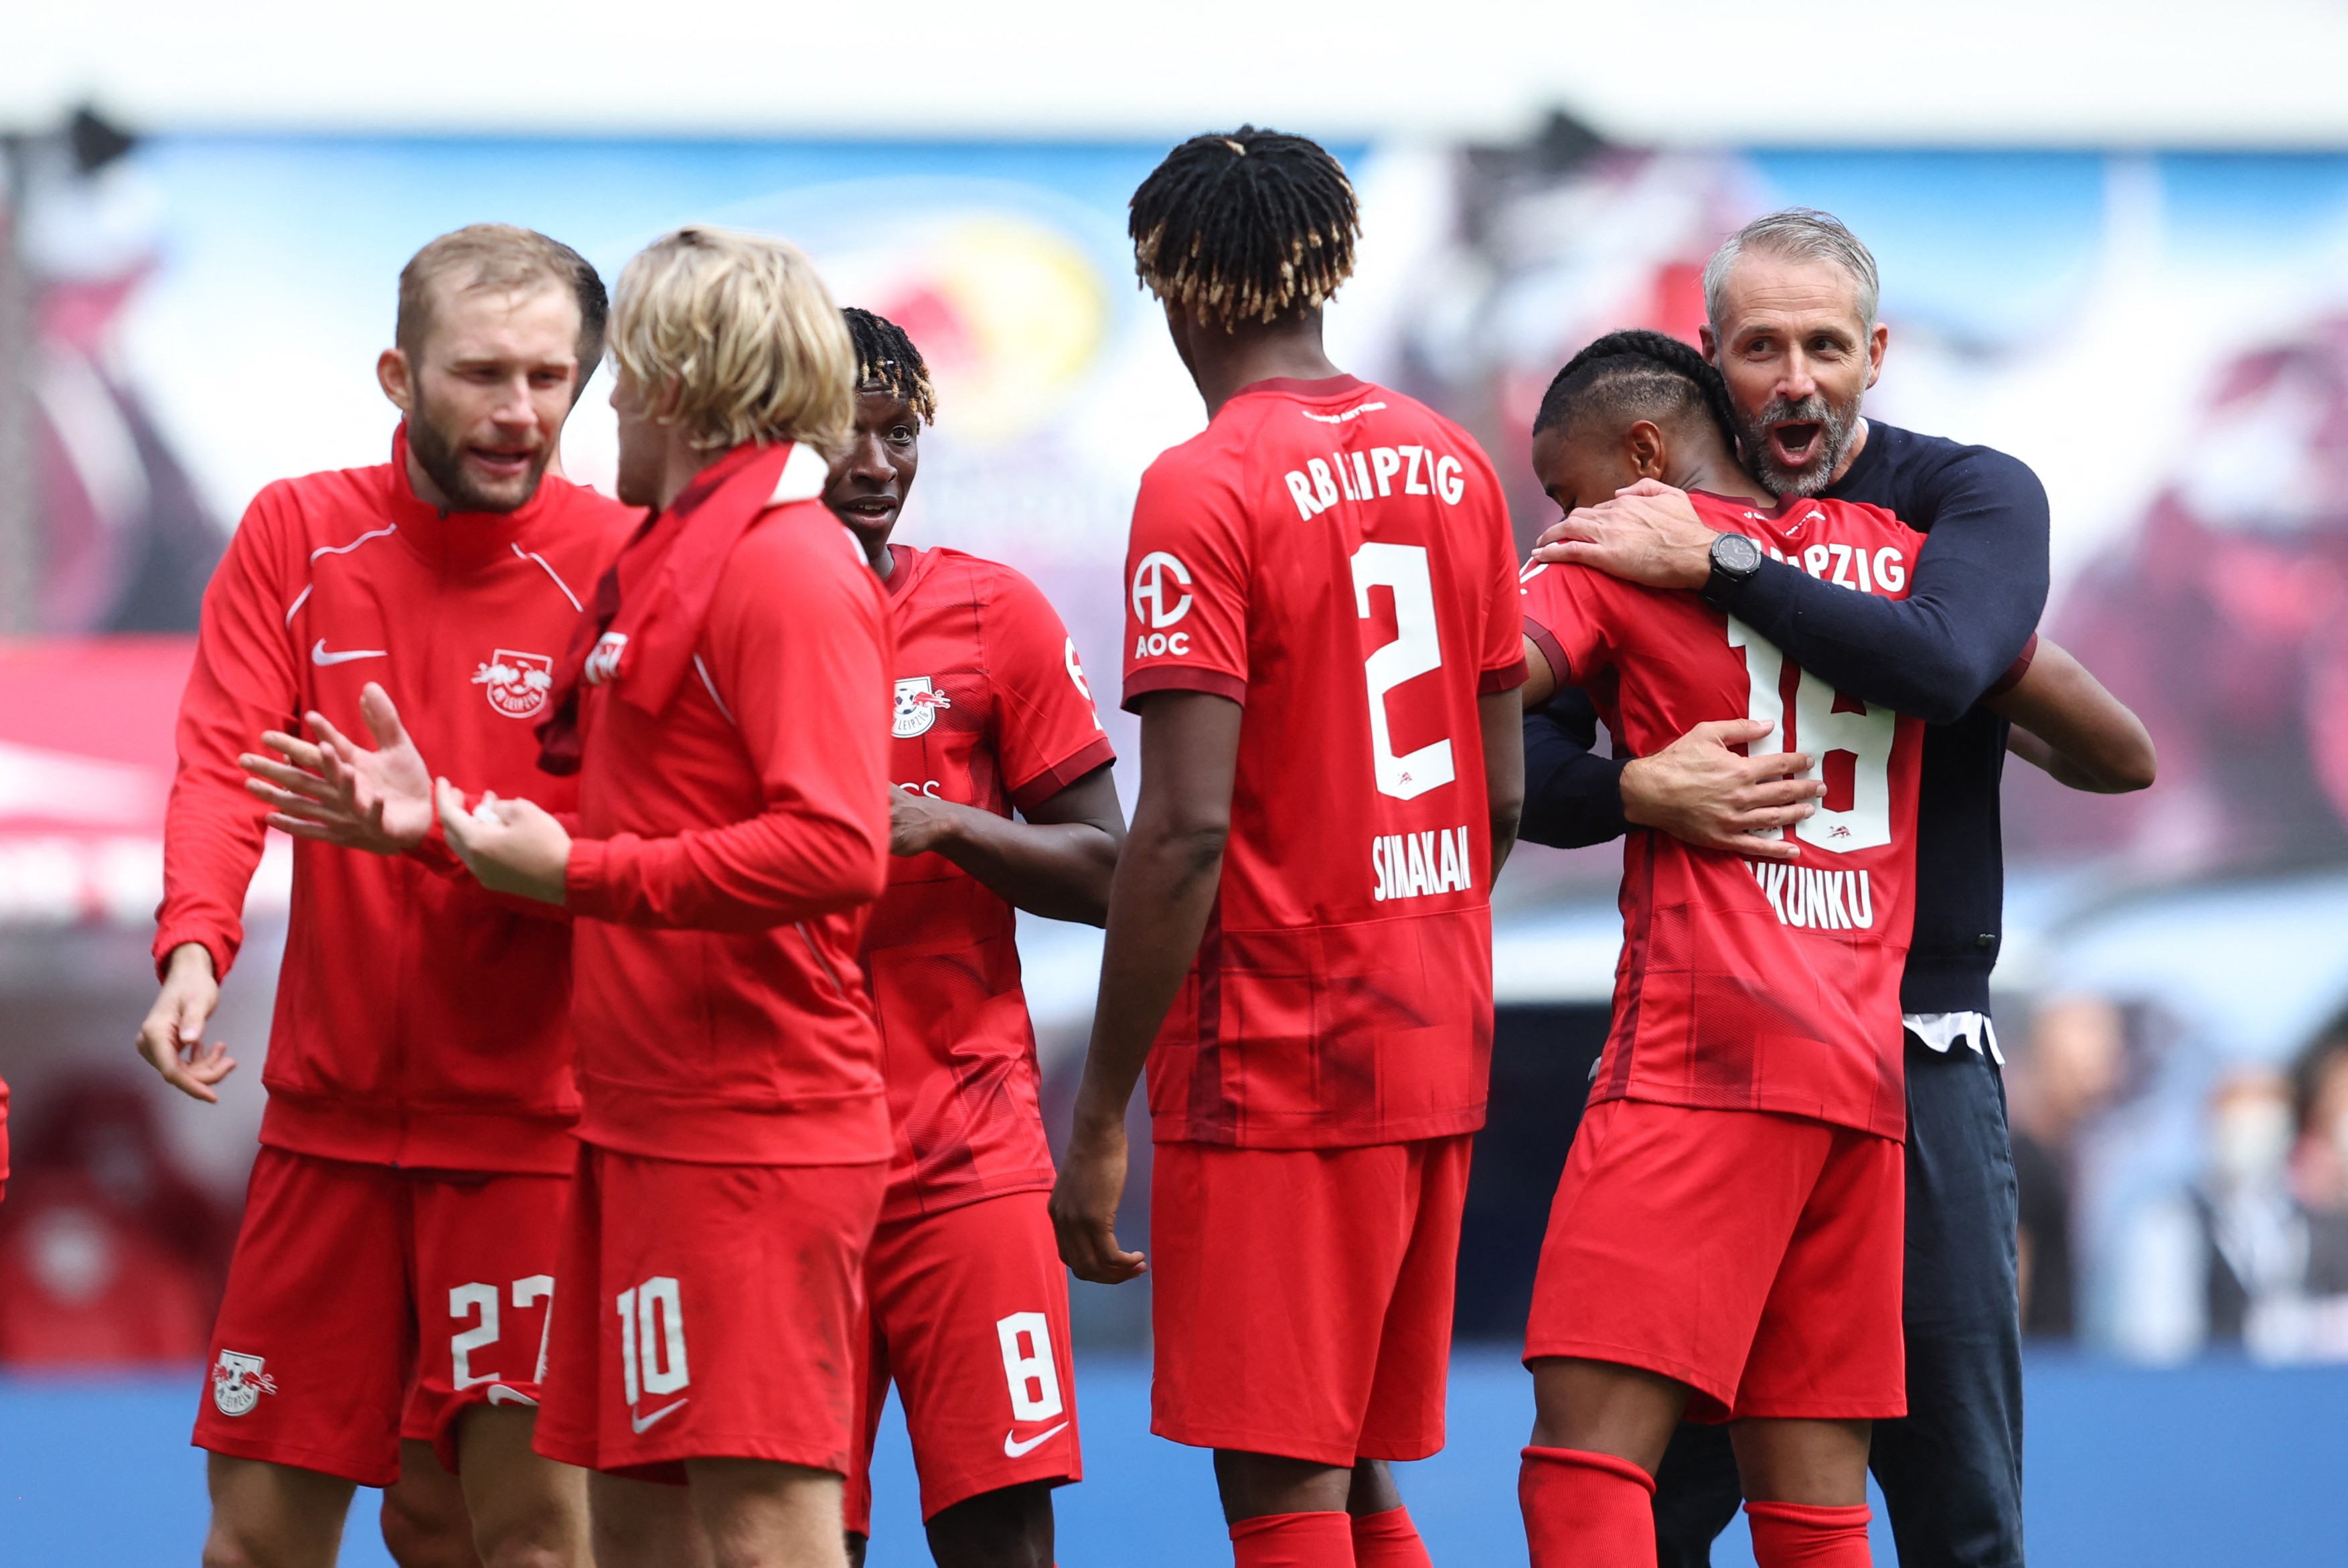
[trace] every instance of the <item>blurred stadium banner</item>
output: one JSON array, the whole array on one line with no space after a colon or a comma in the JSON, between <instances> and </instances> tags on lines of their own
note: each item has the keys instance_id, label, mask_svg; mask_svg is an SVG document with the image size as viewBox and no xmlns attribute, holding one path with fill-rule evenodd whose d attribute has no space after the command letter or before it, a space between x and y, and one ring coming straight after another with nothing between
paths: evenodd
<instances>
[{"instance_id":1,"label":"blurred stadium banner","mask_svg":"<svg viewBox=\"0 0 2348 1568\"><path fill-rule=\"evenodd\" d=\"M149 934L160 894L163 811L173 767L172 728L194 646L190 636L147 636L0 641L0 930L100 923ZM291 885L290 841L273 837L248 902L248 915L283 914Z\"/></svg>"}]
</instances>

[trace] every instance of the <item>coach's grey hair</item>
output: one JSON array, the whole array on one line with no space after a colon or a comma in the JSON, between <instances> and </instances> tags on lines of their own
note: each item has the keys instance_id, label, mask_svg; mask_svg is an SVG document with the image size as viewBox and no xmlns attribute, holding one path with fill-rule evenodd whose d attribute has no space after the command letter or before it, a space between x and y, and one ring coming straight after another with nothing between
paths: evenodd
<instances>
[{"instance_id":1,"label":"coach's grey hair","mask_svg":"<svg viewBox=\"0 0 2348 1568\"><path fill-rule=\"evenodd\" d=\"M1791 259L1828 262L1841 268L1856 285L1857 302L1864 328L1871 330L1876 322L1879 293L1878 268L1869 248L1838 220L1825 211L1805 208L1791 208L1770 213L1749 222L1715 250L1703 272L1703 285L1708 319L1716 330L1721 326L1726 280L1736 261L1748 248Z\"/></svg>"}]
</instances>

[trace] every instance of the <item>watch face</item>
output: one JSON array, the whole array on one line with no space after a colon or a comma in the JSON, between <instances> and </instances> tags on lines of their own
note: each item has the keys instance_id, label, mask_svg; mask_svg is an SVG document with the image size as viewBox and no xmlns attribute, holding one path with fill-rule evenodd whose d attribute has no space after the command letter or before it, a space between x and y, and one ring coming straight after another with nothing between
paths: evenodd
<instances>
[{"instance_id":1,"label":"watch face","mask_svg":"<svg viewBox=\"0 0 2348 1568\"><path fill-rule=\"evenodd\" d=\"M1725 534L1716 542L1714 553L1719 565L1727 572L1741 574L1749 573L1757 570L1762 558L1760 547L1748 537L1739 534Z\"/></svg>"}]
</instances>

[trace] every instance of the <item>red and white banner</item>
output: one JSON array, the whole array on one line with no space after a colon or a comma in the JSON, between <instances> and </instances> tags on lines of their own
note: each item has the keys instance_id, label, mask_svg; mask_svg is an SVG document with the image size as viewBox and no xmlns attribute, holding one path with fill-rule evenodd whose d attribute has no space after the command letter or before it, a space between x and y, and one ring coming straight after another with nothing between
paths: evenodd
<instances>
[{"instance_id":1,"label":"red and white banner","mask_svg":"<svg viewBox=\"0 0 2348 1568\"><path fill-rule=\"evenodd\" d=\"M151 924L160 895L164 809L175 763L173 731L178 704L193 655L194 639L184 635L0 641L0 927L104 923L132 928ZM291 873L291 841L273 832L247 902L247 916L282 913L287 905Z\"/></svg>"}]
</instances>

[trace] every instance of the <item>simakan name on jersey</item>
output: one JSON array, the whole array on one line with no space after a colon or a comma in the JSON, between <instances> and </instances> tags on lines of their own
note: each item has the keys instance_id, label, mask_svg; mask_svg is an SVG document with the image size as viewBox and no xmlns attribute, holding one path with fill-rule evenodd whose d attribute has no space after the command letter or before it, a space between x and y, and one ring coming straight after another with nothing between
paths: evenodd
<instances>
[{"instance_id":1,"label":"simakan name on jersey","mask_svg":"<svg viewBox=\"0 0 2348 1568\"><path fill-rule=\"evenodd\" d=\"M1375 881L1374 899L1380 902L1472 889L1472 867L1468 826L1375 837L1370 844Z\"/></svg>"}]
</instances>

